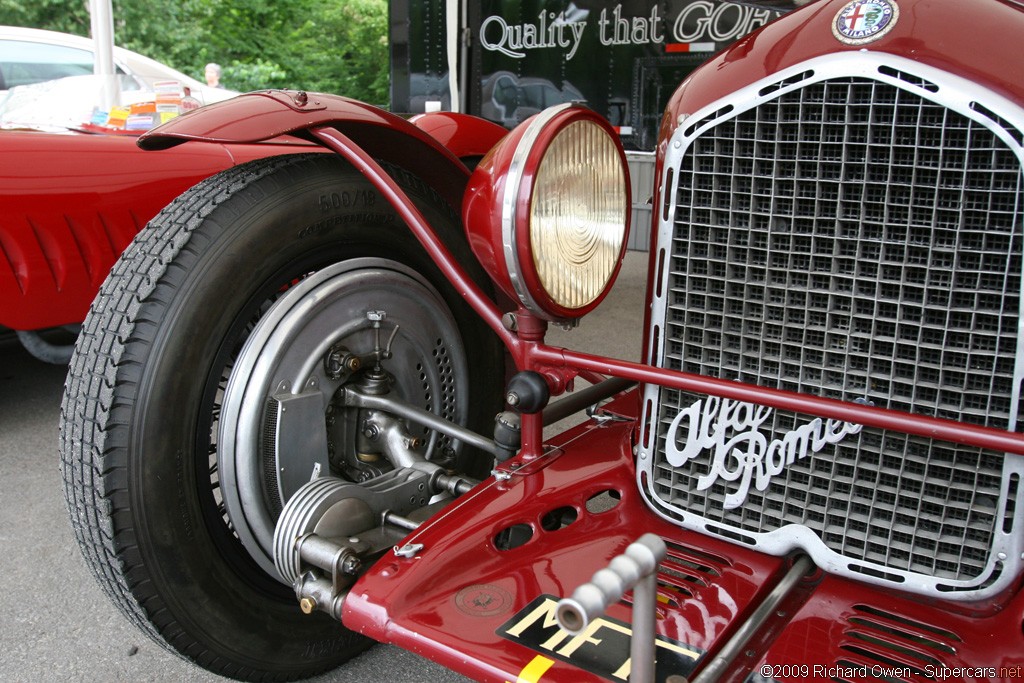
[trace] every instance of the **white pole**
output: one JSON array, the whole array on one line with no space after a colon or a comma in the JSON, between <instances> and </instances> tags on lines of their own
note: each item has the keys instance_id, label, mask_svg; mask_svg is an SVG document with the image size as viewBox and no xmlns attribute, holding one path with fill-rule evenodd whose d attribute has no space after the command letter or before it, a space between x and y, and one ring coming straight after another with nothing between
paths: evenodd
<instances>
[{"instance_id":1,"label":"white pole","mask_svg":"<svg viewBox=\"0 0 1024 683\"><path fill-rule=\"evenodd\" d=\"M94 42L94 73L100 78L102 85L100 106L108 111L119 103L120 89L118 85L113 58L114 35L113 28L113 17L111 0L89 0L92 38Z\"/></svg>"},{"instance_id":2,"label":"white pole","mask_svg":"<svg viewBox=\"0 0 1024 683\"><path fill-rule=\"evenodd\" d=\"M449 76L449 84L451 107L451 111L460 112L460 106L458 57L461 28L460 23L459 0L446 0L446 16L447 56Z\"/></svg>"}]
</instances>

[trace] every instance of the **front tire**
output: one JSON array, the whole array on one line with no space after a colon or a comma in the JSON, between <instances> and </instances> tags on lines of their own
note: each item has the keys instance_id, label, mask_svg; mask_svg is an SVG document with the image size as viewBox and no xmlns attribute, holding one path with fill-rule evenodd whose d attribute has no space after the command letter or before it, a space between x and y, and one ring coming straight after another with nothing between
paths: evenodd
<instances>
[{"instance_id":1,"label":"front tire","mask_svg":"<svg viewBox=\"0 0 1024 683\"><path fill-rule=\"evenodd\" d=\"M119 260L93 305L72 360L63 403L60 445L66 497L79 545L101 585L126 616L162 644L215 673L247 680L275 680L309 676L333 667L364 650L370 643L323 615L302 615L290 588L281 584L232 516L233 479L224 480L218 464L221 406L233 367L259 320L290 287L324 269L338 269L366 284L380 271L393 289L413 282L452 324L438 329L457 331L461 338L436 340L465 350L467 377L458 378L466 411L459 419L478 431L487 430L498 408L504 366L500 344L451 287L385 201L363 177L334 155L316 154L258 160L210 178L179 197L147 227ZM453 213L424 183L397 168L391 170L462 264L473 263ZM476 475L486 471L490 461L467 452L454 456L452 465ZM414 368L394 367L395 375L420 372ZM376 296L370 293L365 308L374 308Z\"/></svg>"}]
</instances>

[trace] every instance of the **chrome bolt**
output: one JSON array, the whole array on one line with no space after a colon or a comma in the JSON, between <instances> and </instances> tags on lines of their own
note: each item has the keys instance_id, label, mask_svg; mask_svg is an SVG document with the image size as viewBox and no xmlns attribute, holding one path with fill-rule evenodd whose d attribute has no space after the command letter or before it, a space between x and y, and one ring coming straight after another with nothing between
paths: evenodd
<instances>
[{"instance_id":1,"label":"chrome bolt","mask_svg":"<svg viewBox=\"0 0 1024 683\"><path fill-rule=\"evenodd\" d=\"M415 543L410 543L401 547L395 546L393 551L396 556L408 558L412 558L424 548L423 544Z\"/></svg>"}]
</instances>

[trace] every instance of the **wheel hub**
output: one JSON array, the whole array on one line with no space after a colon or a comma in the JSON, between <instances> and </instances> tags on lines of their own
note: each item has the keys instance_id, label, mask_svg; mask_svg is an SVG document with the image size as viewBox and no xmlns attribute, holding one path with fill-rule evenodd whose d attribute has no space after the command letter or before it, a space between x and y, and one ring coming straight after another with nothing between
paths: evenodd
<instances>
[{"instance_id":1,"label":"wheel hub","mask_svg":"<svg viewBox=\"0 0 1024 683\"><path fill-rule=\"evenodd\" d=\"M305 278L282 294L260 319L235 362L224 396L219 432L218 466L223 499L229 521L248 553L274 577L273 538L276 521L288 499L306 482L331 473L332 463L349 458L355 463L358 429L337 429L338 420L352 426L356 415L332 403L332 397L350 381L375 382L401 400L456 422L464 422L468 413L466 356L457 327L441 297L422 277L399 263L378 259L357 259L330 266ZM426 453L448 447L449 439L423 429ZM377 378L390 377L385 388Z\"/></svg>"}]
</instances>

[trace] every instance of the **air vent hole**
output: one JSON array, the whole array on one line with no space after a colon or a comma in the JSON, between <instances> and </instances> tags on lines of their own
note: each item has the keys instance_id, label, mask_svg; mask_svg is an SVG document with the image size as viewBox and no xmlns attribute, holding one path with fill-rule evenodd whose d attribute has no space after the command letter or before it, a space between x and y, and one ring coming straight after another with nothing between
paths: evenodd
<instances>
[{"instance_id":1,"label":"air vent hole","mask_svg":"<svg viewBox=\"0 0 1024 683\"><path fill-rule=\"evenodd\" d=\"M613 489L608 489L592 495L586 502L585 506L588 512L592 514L597 514L609 511L617 506L621 500L621 493Z\"/></svg>"},{"instance_id":2,"label":"air vent hole","mask_svg":"<svg viewBox=\"0 0 1024 683\"><path fill-rule=\"evenodd\" d=\"M881 638L858 632L851 632L850 635L855 638L864 642L889 651L897 655L901 655L905 657L910 657L932 667L933 669L942 668L942 662L936 658L929 656L909 647L899 645Z\"/></svg>"},{"instance_id":3,"label":"air vent hole","mask_svg":"<svg viewBox=\"0 0 1024 683\"><path fill-rule=\"evenodd\" d=\"M1013 531L1016 502L1020 486L1020 475L1016 473L1012 473L1009 478L1007 493L1007 500L1004 511L1003 528L1004 533L1009 534Z\"/></svg>"},{"instance_id":4,"label":"air vent hole","mask_svg":"<svg viewBox=\"0 0 1024 683\"><path fill-rule=\"evenodd\" d=\"M679 589L689 591L684 586L688 584L707 587L708 583L696 574L701 573L707 573L715 575L719 574L709 568L691 566L686 563L678 562L673 558L663 562L659 567L659 575L662 581Z\"/></svg>"},{"instance_id":5,"label":"air vent hole","mask_svg":"<svg viewBox=\"0 0 1024 683\"><path fill-rule=\"evenodd\" d=\"M720 571L715 568L725 566L730 563L724 557L666 540L666 544L668 548L670 557L675 561L695 569L701 572L715 576L720 575Z\"/></svg>"},{"instance_id":6,"label":"air vent hole","mask_svg":"<svg viewBox=\"0 0 1024 683\"><path fill-rule=\"evenodd\" d=\"M669 167L666 183L664 187L662 201L663 199L663 220L667 221L669 218L671 210L672 189L674 186L674 178L675 170Z\"/></svg>"},{"instance_id":7,"label":"air vent hole","mask_svg":"<svg viewBox=\"0 0 1024 683\"><path fill-rule=\"evenodd\" d=\"M850 571L895 583L904 583L905 577L890 572L886 572L873 567L855 564L849 564L848 567Z\"/></svg>"},{"instance_id":8,"label":"air vent hole","mask_svg":"<svg viewBox=\"0 0 1024 683\"><path fill-rule=\"evenodd\" d=\"M570 506L563 506L546 513L541 519L541 527L546 531L557 531L566 527L578 520L578 513L576 509Z\"/></svg>"},{"instance_id":9,"label":"air vent hole","mask_svg":"<svg viewBox=\"0 0 1024 683\"><path fill-rule=\"evenodd\" d=\"M529 524L520 523L508 527L496 534L493 540L495 547L500 551L508 551L522 546L529 542L533 536L533 529Z\"/></svg>"},{"instance_id":10,"label":"air vent hole","mask_svg":"<svg viewBox=\"0 0 1024 683\"><path fill-rule=\"evenodd\" d=\"M887 66L880 66L878 69L879 73L902 81L920 88L931 93L937 93L940 89L938 85L921 77Z\"/></svg>"},{"instance_id":11,"label":"air vent hole","mask_svg":"<svg viewBox=\"0 0 1024 683\"><path fill-rule=\"evenodd\" d=\"M907 627L929 632L952 641L959 642L963 640L954 632L932 625L921 622L868 605L854 605L854 609L860 612L889 620Z\"/></svg>"},{"instance_id":12,"label":"air vent hole","mask_svg":"<svg viewBox=\"0 0 1024 683\"><path fill-rule=\"evenodd\" d=\"M717 534L725 538L751 546L756 546L756 541L749 536L737 532L733 530L714 525L708 524L706 528L710 532Z\"/></svg>"},{"instance_id":13,"label":"air vent hole","mask_svg":"<svg viewBox=\"0 0 1024 683\"><path fill-rule=\"evenodd\" d=\"M931 638L861 617L851 617L848 622L860 627L887 634L911 643L949 654L956 654L955 648Z\"/></svg>"},{"instance_id":14,"label":"air vent hole","mask_svg":"<svg viewBox=\"0 0 1024 683\"><path fill-rule=\"evenodd\" d=\"M842 645L841 649L861 656L879 663L894 670L908 670L914 674L920 676L933 680L933 678L927 671L907 662L875 652L867 648L856 645ZM903 681L903 678L883 678L883 680L888 680Z\"/></svg>"}]
</instances>

